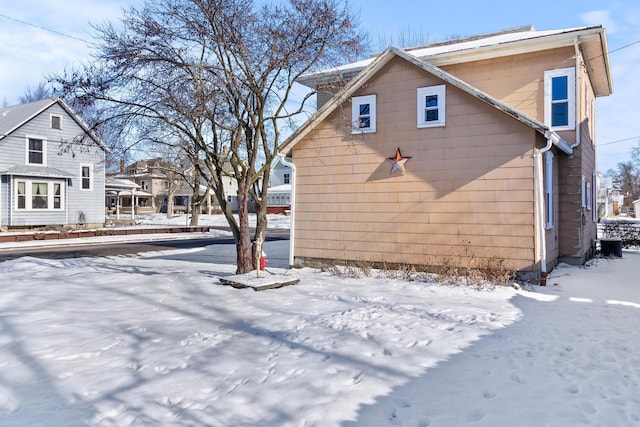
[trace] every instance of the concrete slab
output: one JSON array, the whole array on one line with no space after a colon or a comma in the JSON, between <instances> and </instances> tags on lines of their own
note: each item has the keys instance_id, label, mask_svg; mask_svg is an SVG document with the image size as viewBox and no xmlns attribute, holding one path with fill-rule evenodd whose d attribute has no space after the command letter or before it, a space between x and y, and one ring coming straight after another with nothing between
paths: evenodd
<instances>
[{"instance_id":1,"label":"concrete slab","mask_svg":"<svg viewBox=\"0 0 640 427\"><path fill-rule=\"evenodd\" d=\"M231 286L238 289L247 288L251 288L256 291L278 288L297 284L300 280L293 276L288 274L288 270L270 270L260 271L257 275L255 270L248 273L238 275L223 277L219 279L222 284Z\"/></svg>"}]
</instances>

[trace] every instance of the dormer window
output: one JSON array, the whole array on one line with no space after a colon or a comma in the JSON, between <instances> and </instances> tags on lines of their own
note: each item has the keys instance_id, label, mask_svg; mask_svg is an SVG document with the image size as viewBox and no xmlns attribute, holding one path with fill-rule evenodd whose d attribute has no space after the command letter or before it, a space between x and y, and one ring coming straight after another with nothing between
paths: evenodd
<instances>
[{"instance_id":1,"label":"dormer window","mask_svg":"<svg viewBox=\"0 0 640 427\"><path fill-rule=\"evenodd\" d=\"M59 130L62 129L62 117L57 115L51 115L51 129L55 129Z\"/></svg>"},{"instance_id":2,"label":"dormer window","mask_svg":"<svg viewBox=\"0 0 640 427\"><path fill-rule=\"evenodd\" d=\"M376 95L368 95L366 96L352 97L352 133L372 133L376 131Z\"/></svg>"}]
</instances>

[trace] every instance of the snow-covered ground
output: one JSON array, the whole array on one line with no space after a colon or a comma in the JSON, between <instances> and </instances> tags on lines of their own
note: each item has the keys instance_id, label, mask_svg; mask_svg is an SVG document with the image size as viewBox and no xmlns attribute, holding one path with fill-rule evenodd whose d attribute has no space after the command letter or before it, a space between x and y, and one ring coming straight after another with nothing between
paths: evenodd
<instances>
[{"instance_id":1,"label":"snow-covered ground","mask_svg":"<svg viewBox=\"0 0 640 427\"><path fill-rule=\"evenodd\" d=\"M350 278L310 269L283 272L301 279L299 285L259 292L222 286L217 278L234 273L233 265L204 263L184 257L184 250L115 257L44 260L28 257L0 263L0 426L420 426L640 426L640 325L639 253L626 251L622 259L597 259L584 268L561 265L548 277L549 286L520 290L509 287L479 290L419 280L409 281L374 271L372 277Z\"/></svg>"},{"instance_id":2,"label":"snow-covered ground","mask_svg":"<svg viewBox=\"0 0 640 427\"><path fill-rule=\"evenodd\" d=\"M149 215L136 216L136 222L142 225L168 225L183 226L188 225L190 216L180 214L168 219L166 214L153 214ZM228 226L226 218L221 215L198 215L198 225L203 226ZM267 214L268 228L290 228L290 216L271 214ZM255 226L256 219L254 214L249 215L250 226ZM238 221L237 214L236 221Z\"/></svg>"}]
</instances>

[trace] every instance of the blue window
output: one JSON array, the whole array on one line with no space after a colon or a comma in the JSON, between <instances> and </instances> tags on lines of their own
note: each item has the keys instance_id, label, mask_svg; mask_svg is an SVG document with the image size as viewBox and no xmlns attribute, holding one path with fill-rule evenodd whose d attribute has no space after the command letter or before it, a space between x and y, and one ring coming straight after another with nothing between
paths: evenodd
<instances>
[{"instance_id":1,"label":"blue window","mask_svg":"<svg viewBox=\"0 0 640 427\"><path fill-rule=\"evenodd\" d=\"M569 103L568 80L567 76L552 77L552 90L551 113L551 125L555 127L560 126L568 126L569 122Z\"/></svg>"},{"instance_id":2,"label":"blue window","mask_svg":"<svg viewBox=\"0 0 640 427\"><path fill-rule=\"evenodd\" d=\"M364 96L352 97L352 133L371 133L376 131L376 95L368 95Z\"/></svg>"},{"instance_id":3,"label":"blue window","mask_svg":"<svg viewBox=\"0 0 640 427\"><path fill-rule=\"evenodd\" d=\"M440 85L436 86L417 88L417 127L420 128L440 126L445 126L445 103L446 89L445 85Z\"/></svg>"},{"instance_id":4,"label":"blue window","mask_svg":"<svg viewBox=\"0 0 640 427\"><path fill-rule=\"evenodd\" d=\"M575 129L575 68L564 68L566 69L550 70L545 72L544 77L545 112L545 124L556 130L571 130Z\"/></svg>"}]
</instances>

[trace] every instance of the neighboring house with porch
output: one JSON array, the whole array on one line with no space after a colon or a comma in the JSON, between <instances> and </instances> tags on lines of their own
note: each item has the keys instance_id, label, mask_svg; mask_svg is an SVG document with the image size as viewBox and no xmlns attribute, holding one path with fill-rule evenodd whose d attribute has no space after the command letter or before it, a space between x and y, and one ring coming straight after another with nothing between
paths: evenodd
<instances>
[{"instance_id":1,"label":"neighboring house with porch","mask_svg":"<svg viewBox=\"0 0 640 427\"><path fill-rule=\"evenodd\" d=\"M190 202L194 196L192 185L185 180L193 175L193 167L179 173L174 172L175 167L160 158L137 161L127 166L121 163L121 169L117 174L113 174L114 179L132 181L138 186L135 192L134 204L136 214L146 214L160 212L166 213L169 205L168 200L170 195L173 200L173 213L186 213L190 208ZM201 178L199 186L200 194L204 195L204 200L200 206L200 212L205 214L220 213L220 207L213 191L207 187L206 178ZM225 196L233 211L237 211L237 184L235 179L226 176L223 181ZM121 211L130 213L131 201L131 194L124 191L121 195ZM114 205L113 195L107 194L107 208Z\"/></svg>"},{"instance_id":2,"label":"neighboring house with porch","mask_svg":"<svg viewBox=\"0 0 640 427\"><path fill-rule=\"evenodd\" d=\"M292 249L292 264L334 263L355 260L401 265L479 267L493 260L527 276L541 277L560 260L580 265L590 256L596 239L595 98L613 93L605 29L598 27L541 31L525 27L401 50L392 48L367 60L304 76L299 82L317 90L318 111L285 142L280 152L290 155L296 167Z\"/></svg>"},{"instance_id":3,"label":"neighboring house with porch","mask_svg":"<svg viewBox=\"0 0 640 427\"><path fill-rule=\"evenodd\" d=\"M52 226L86 227L103 226L105 219L104 199L105 189L105 155L109 150L76 112L59 97L0 108L0 228L5 229L22 229Z\"/></svg>"}]
</instances>

